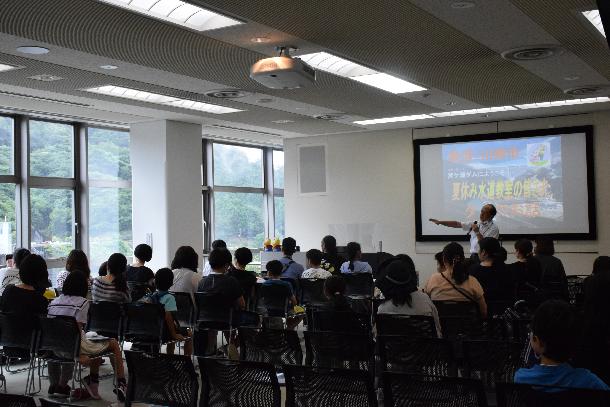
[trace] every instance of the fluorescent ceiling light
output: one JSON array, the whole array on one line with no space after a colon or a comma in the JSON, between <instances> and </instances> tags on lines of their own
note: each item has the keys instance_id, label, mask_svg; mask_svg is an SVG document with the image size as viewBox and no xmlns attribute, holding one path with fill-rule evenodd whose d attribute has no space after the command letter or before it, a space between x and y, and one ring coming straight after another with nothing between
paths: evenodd
<instances>
[{"instance_id":1,"label":"fluorescent ceiling light","mask_svg":"<svg viewBox=\"0 0 610 407\"><path fill-rule=\"evenodd\" d=\"M0 72L3 72L12 70L19 69L18 67L10 65L0 63Z\"/></svg>"},{"instance_id":2,"label":"fluorescent ceiling light","mask_svg":"<svg viewBox=\"0 0 610 407\"><path fill-rule=\"evenodd\" d=\"M216 105L190 100L153 93L127 88L111 85L85 89L84 91L100 94L124 98L180 108L200 111L208 113L219 114L238 112L243 110Z\"/></svg>"},{"instance_id":3,"label":"fluorescent ceiling light","mask_svg":"<svg viewBox=\"0 0 610 407\"><path fill-rule=\"evenodd\" d=\"M433 118L432 116L425 114L418 114L420 115L401 116L375 119L359 121L354 121L353 124L364 125L368 125L390 123L417 120Z\"/></svg>"},{"instance_id":4,"label":"fluorescent ceiling light","mask_svg":"<svg viewBox=\"0 0 610 407\"><path fill-rule=\"evenodd\" d=\"M583 16L588 19L591 24L605 37L606 37L605 31L602 22L600 15L599 10L592 10L588 11L582 12Z\"/></svg>"},{"instance_id":5,"label":"fluorescent ceiling light","mask_svg":"<svg viewBox=\"0 0 610 407\"><path fill-rule=\"evenodd\" d=\"M606 97L595 97L597 98L574 99L564 100L549 102L543 102L527 104L520 105L516 105L517 108L522 109L528 109L543 108L563 106L584 104L597 103L610 102L610 98Z\"/></svg>"},{"instance_id":6,"label":"fluorescent ceiling light","mask_svg":"<svg viewBox=\"0 0 610 407\"><path fill-rule=\"evenodd\" d=\"M488 113L508 111L517 110L514 106L501 106L499 107L481 108L475 109L463 110L451 111L436 113L431 113L432 116L437 117L446 117L467 115Z\"/></svg>"},{"instance_id":7,"label":"fluorescent ceiling light","mask_svg":"<svg viewBox=\"0 0 610 407\"><path fill-rule=\"evenodd\" d=\"M298 56L300 59L315 68L326 72L347 78L387 91L396 94L427 90L427 89L394 76L371 69L356 63L333 55L325 52L319 52Z\"/></svg>"},{"instance_id":8,"label":"fluorescent ceiling light","mask_svg":"<svg viewBox=\"0 0 610 407\"><path fill-rule=\"evenodd\" d=\"M100 0L100 1L117 6L152 17L193 29L199 31L204 31L227 27L235 25L242 24L242 22L225 16L179 0Z\"/></svg>"}]
</instances>

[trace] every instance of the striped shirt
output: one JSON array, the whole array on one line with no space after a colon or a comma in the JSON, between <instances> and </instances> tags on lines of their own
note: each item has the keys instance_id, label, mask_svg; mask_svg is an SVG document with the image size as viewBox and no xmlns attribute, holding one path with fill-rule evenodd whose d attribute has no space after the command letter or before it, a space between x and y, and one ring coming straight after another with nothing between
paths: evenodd
<instances>
[{"instance_id":1,"label":"striped shirt","mask_svg":"<svg viewBox=\"0 0 610 407\"><path fill-rule=\"evenodd\" d=\"M499 229L497 225L492 220L487 221L478 223L479 228L479 232L483 238L488 237L499 239ZM467 231L470 236L470 254L478 254L479 250L479 242L478 238L477 233L472 230L474 223L461 223L463 231Z\"/></svg>"},{"instance_id":2,"label":"striped shirt","mask_svg":"<svg viewBox=\"0 0 610 407\"><path fill-rule=\"evenodd\" d=\"M126 303L131 301L129 293L117 290L114 284L106 281L103 277L98 277L93 280L92 288L91 292L93 301L106 301L111 302Z\"/></svg>"},{"instance_id":3,"label":"striped shirt","mask_svg":"<svg viewBox=\"0 0 610 407\"><path fill-rule=\"evenodd\" d=\"M21 282L19 274L19 270L16 268L4 268L0 270L0 297L7 286L11 284L13 285L17 285L21 284Z\"/></svg>"},{"instance_id":4,"label":"striped shirt","mask_svg":"<svg viewBox=\"0 0 610 407\"><path fill-rule=\"evenodd\" d=\"M54 299L49 306L48 311L48 315L55 316L65 316L74 317L78 323L85 324L87 323L89 305L89 301L85 298L78 296L71 296L61 295Z\"/></svg>"}]
</instances>

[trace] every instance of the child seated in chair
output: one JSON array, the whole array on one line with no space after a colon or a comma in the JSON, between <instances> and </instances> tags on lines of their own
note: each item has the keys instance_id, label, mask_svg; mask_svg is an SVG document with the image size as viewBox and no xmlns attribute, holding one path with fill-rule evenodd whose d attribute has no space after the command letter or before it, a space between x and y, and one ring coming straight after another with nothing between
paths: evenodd
<instances>
[{"instance_id":1,"label":"child seated in chair","mask_svg":"<svg viewBox=\"0 0 610 407\"><path fill-rule=\"evenodd\" d=\"M306 257L308 269L304 271L300 278L305 279L324 279L328 278L333 275L328 271L322 268L321 267L322 260L323 254L320 250L312 249L306 252Z\"/></svg>"},{"instance_id":2,"label":"child seated in chair","mask_svg":"<svg viewBox=\"0 0 610 407\"><path fill-rule=\"evenodd\" d=\"M88 394L76 388L72 397L82 400L90 397L94 399L101 399L99 392L99 367L101 363L101 355L112 352L112 363L116 373L118 383L115 391L120 401L125 401L126 382L121 348L116 340L111 338L101 341L92 341L86 338L83 329L87 322L90 301L86 299L88 291L88 280L83 272L75 270L68 275L64 282L62 294L51 302L48 309L48 316L67 316L75 318L81 329L80 354L80 363L89 366L90 374L82 379L82 383ZM69 393L68 381L72 375L72 366L56 364L49 362L49 376L51 384L48 394L65 394L65 388Z\"/></svg>"},{"instance_id":3,"label":"child seated in chair","mask_svg":"<svg viewBox=\"0 0 610 407\"><path fill-rule=\"evenodd\" d=\"M173 354L175 349L175 345L172 341L184 341L184 353L187 357L192 355L192 334L188 328L184 327L180 327L178 323L174 317L174 313L178 312L176 301L174 295L168 291L173 284L174 275L171 269L167 268L161 268L156 273L154 277L156 291L144 297L141 301L149 303L162 304L165 310L165 327L163 331L163 342L171 342L166 345L167 354Z\"/></svg>"},{"instance_id":4,"label":"child seated in chair","mask_svg":"<svg viewBox=\"0 0 610 407\"><path fill-rule=\"evenodd\" d=\"M594 374L584 368L573 368L568 362L574 352L577 341L576 317L573 311L566 302L559 300L549 300L540 305L536 311L532 323L530 340L531 348L540 358L540 363L530 368L522 368L517 371L514 378L515 383L590 389L610 390L608 386Z\"/></svg>"},{"instance_id":5,"label":"child seated in chair","mask_svg":"<svg viewBox=\"0 0 610 407\"><path fill-rule=\"evenodd\" d=\"M276 287L280 288L273 294L275 295L274 299L280 301L284 301L288 300L288 315L286 323L286 327L289 329L294 329L302 320L304 316L295 316L291 311L298 303L291 284L288 282L281 279L282 272L284 267L280 261L276 260L267 262L266 267L268 278L262 284L263 287Z\"/></svg>"}]
</instances>

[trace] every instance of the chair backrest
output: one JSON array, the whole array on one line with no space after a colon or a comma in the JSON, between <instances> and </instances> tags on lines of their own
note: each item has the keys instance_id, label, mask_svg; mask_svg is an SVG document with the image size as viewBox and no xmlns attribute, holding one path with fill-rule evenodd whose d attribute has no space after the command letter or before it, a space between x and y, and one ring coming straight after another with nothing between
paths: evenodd
<instances>
[{"instance_id":1,"label":"chair backrest","mask_svg":"<svg viewBox=\"0 0 610 407\"><path fill-rule=\"evenodd\" d=\"M325 331L340 332L356 334L371 334L372 329L369 315L354 313L355 312L324 311L314 309L312 319L312 331Z\"/></svg>"},{"instance_id":2,"label":"chair backrest","mask_svg":"<svg viewBox=\"0 0 610 407\"><path fill-rule=\"evenodd\" d=\"M496 383L497 407L564 407L587 406L610 406L610 391L595 390L589 389L580 389L548 386L507 383Z\"/></svg>"},{"instance_id":3,"label":"chair backrest","mask_svg":"<svg viewBox=\"0 0 610 407\"><path fill-rule=\"evenodd\" d=\"M455 376L457 373L456 363L454 355L452 343L448 340L436 338L420 338L408 336L385 335L377 336L377 342L382 370L432 375L445 376Z\"/></svg>"},{"instance_id":4,"label":"chair backrest","mask_svg":"<svg viewBox=\"0 0 610 407\"><path fill-rule=\"evenodd\" d=\"M55 357L67 360L73 361L79 358L80 354L80 340L81 331L76 321L73 317L61 316L45 316L39 318L40 332L36 347L36 353L43 352L52 352Z\"/></svg>"},{"instance_id":5,"label":"chair backrest","mask_svg":"<svg viewBox=\"0 0 610 407\"><path fill-rule=\"evenodd\" d=\"M34 398L30 396L8 394L0 393L0 405L3 407L37 407Z\"/></svg>"},{"instance_id":6,"label":"chair backrest","mask_svg":"<svg viewBox=\"0 0 610 407\"><path fill-rule=\"evenodd\" d=\"M37 324L23 324L22 318L18 314L4 313L0 313L0 346L23 349L31 352L33 349L36 333L36 329L32 328Z\"/></svg>"},{"instance_id":7,"label":"chair backrest","mask_svg":"<svg viewBox=\"0 0 610 407\"><path fill-rule=\"evenodd\" d=\"M175 355L159 354L153 355L140 352L126 351L125 353L129 376L125 406L129 407L133 401L176 407L193 407L197 405L199 384L191 358L183 355Z\"/></svg>"},{"instance_id":8,"label":"chair backrest","mask_svg":"<svg viewBox=\"0 0 610 407\"><path fill-rule=\"evenodd\" d=\"M416 337L437 337L436 327L432 316L414 315L380 314L378 314L376 320L376 329L378 335L406 335Z\"/></svg>"},{"instance_id":9,"label":"chair backrest","mask_svg":"<svg viewBox=\"0 0 610 407\"><path fill-rule=\"evenodd\" d=\"M383 379L384 407L413 406L422 406L439 407L443 406L478 407L487 407L486 397L482 383L476 380L453 377L431 376L391 372L383 372Z\"/></svg>"},{"instance_id":10,"label":"chair backrest","mask_svg":"<svg viewBox=\"0 0 610 407\"><path fill-rule=\"evenodd\" d=\"M121 303L104 301L102 302L91 302L89 308L88 319L86 329L88 331L94 331L101 335L114 338L118 340L122 337L122 324L124 320L124 309Z\"/></svg>"},{"instance_id":11,"label":"chair backrest","mask_svg":"<svg viewBox=\"0 0 610 407\"><path fill-rule=\"evenodd\" d=\"M192 299L191 295L189 293L179 292L172 292L176 301L177 311L174 316L180 325L184 327L192 327L194 322L195 314L195 306Z\"/></svg>"},{"instance_id":12,"label":"chair backrest","mask_svg":"<svg viewBox=\"0 0 610 407\"><path fill-rule=\"evenodd\" d=\"M274 366L267 363L243 361L233 361L225 359L205 358L198 358L200 371L202 379L202 386L200 407L281 407L281 396L280 389Z\"/></svg>"},{"instance_id":13,"label":"chair backrest","mask_svg":"<svg viewBox=\"0 0 610 407\"><path fill-rule=\"evenodd\" d=\"M337 406L364 407L377 407L377 401L372 377L369 372L358 370L317 368L306 366L297 366L287 365L283 367L286 383L286 407L314 407Z\"/></svg>"},{"instance_id":14,"label":"chair backrest","mask_svg":"<svg viewBox=\"0 0 610 407\"><path fill-rule=\"evenodd\" d=\"M374 344L371 336L364 334L351 334L332 332L318 332L304 331L306 350L306 363L308 366L332 368L355 369L368 371L374 374Z\"/></svg>"},{"instance_id":15,"label":"chair backrest","mask_svg":"<svg viewBox=\"0 0 610 407\"><path fill-rule=\"evenodd\" d=\"M570 304L577 307L582 307L584 302L584 280L589 276L579 275L567 275L567 280L569 299Z\"/></svg>"},{"instance_id":16,"label":"chair backrest","mask_svg":"<svg viewBox=\"0 0 610 407\"><path fill-rule=\"evenodd\" d=\"M325 279L302 279L299 281L300 289L300 304L321 304L329 302L324 293L324 287Z\"/></svg>"},{"instance_id":17,"label":"chair backrest","mask_svg":"<svg viewBox=\"0 0 610 407\"><path fill-rule=\"evenodd\" d=\"M483 322L480 316L478 306L470 301L433 301L437 308L439 315L443 337L448 338L467 337L469 338L480 337L484 335Z\"/></svg>"},{"instance_id":18,"label":"chair backrest","mask_svg":"<svg viewBox=\"0 0 610 407\"><path fill-rule=\"evenodd\" d=\"M496 382L512 382L515 372L524 365L521 357L524 342L519 343L515 342L491 340L467 340L462 342L464 365L464 376L467 377L481 379L486 387L492 388Z\"/></svg>"},{"instance_id":19,"label":"chair backrest","mask_svg":"<svg viewBox=\"0 0 610 407\"><path fill-rule=\"evenodd\" d=\"M285 295L285 288L277 285L260 285L258 292L258 297L257 306L259 311L264 315L272 317L285 317L288 311L288 304L289 300Z\"/></svg>"},{"instance_id":20,"label":"chair backrest","mask_svg":"<svg viewBox=\"0 0 610 407\"><path fill-rule=\"evenodd\" d=\"M366 273L357 273L353 274L342 274L345 279L346 289L345 296L357 296L372 297L373 295L374 287L372 274Z\"/></svg>"},{"instance_id":21,"label":"chair backrest","mask_svg":"<svg viewBox=\"0 0 610 407\"><path fill-rule=\"evenodd\" d=\"M281 369L281 364L288 364L301 365L303 362L303 355L299 338L296 331L290 330L239 328L240 354L240 360L270 363L276 366L276 369Z\"/></svg>"},{"instance_id":22,"label":"chair backrest","mask_svg":"<svg viewBox=\"0 0 610 407\"><path fill-rule=\"evenodd\" d=\"M165 322L164 315L164 307L162 304L142 303L131 303L126 305L125 312L125 326L124 335L127 340L132 341L154 343L160 343Z\"/></svg>"},{"instance_id":23,"label":"chair backrest","mask_svg":"<svg viewBox=\"0 0 610 407\"><path fill-rule=\"evenodd\" d=\"M233 309L234 305L232 301L228 300L226 296L218 293L214 293L196 292L195 295L197 314L196 320L199 326L202 327L221 330L226 329L230 329L233 325Z\"/></svg>"},{"instance_id":24,"label":"chair backrest","mask_svg":"<svg viewBox=\"0 0 610 407\"><path fill-rule=\"evenodd\" d=\"M149 286L145 283L133 281L127 281L127 285L129 294L132 302L136 302L143 297L149 292Z\"/></svg>"},{"instance_id":25,"label":"chair backrest","mask_svg":"<svg viewBox=\"0 0 610 407\"><path fill-rule=\"evenodd\" d=\"M292 278L284 277L280 277L280 279L287 282L291 284L293 291L294 295L298 298L300 298L300 281Z\"/></svg>"}]
</instances>

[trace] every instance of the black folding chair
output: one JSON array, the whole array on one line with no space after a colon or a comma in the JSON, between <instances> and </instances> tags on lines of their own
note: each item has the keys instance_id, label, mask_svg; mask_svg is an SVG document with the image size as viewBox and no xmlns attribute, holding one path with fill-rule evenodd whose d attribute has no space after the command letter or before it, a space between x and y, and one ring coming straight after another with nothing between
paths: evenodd
<instances>
[{"instance_id":1,"label":"black folding chair","mask_svg":"<svg viewBox=\"0 0 610 407\"><path fill-rule=\"evenodd\" d=\"M353 274L342 274L345 280L346 285L346 289L345 296L360 296L369 298L373 296L374 290L374 286L372 274L366 273L357 273Z\"/></svg>"},{"instance_id":2,"label":"black folding chair","mask_svg":"<svg viewBox=\"0 0 610 407\"><path fill-rule=\"evenodd\" d=\"M0 405L3 407L37 407L36 403L33 397L29 396L8 394L0 393Z\"/></svg>"},{"instance_id":3,"label":"black folding chair","mask_svg":"<svg viewBox=\"0 0 610 407\"><path fill-rule=\"evenodd\" d=\"M120 344L123 338L122 326L124 319L125 311L122 304L114 302L102 301L104 302L91 302L89 308L88 320L87 321L86 330L96 332L100 335L116 339Z\"/></svg>"},{"instance_id":4,"label":"black folding chair","mask_svg":"<svg viewBox=\"0 0 610 407\"><path fill-rule=\"evenodd\" d=\"M487 407L487 400L482 383L478 380L453 377L429 376L390 372L383 372L383 379L384 407L413 406L440 407Z\"/></svg>"},{"instance_id":5,"label":"black folding chair","mask_svg":"<svg viewBox=\"0 0 610 407\"><path fill-rule=\"evenodd\" d=\"M374 374L374 344L370 335L362 334L352 334L332 332L318 332L304 331L305 342L306 346L306 365L310 366L331 368L354 369L364 370Z\"/></svg>"},{"instance_id":6,"label":"black folding chair","mask_svg":"<svg viewBox=\"0 0 610 407\"><path fill-rule=\"evenodd\" d=\"M434 318L430 316L414 315L382 314L378 314L376 320L376 329L378 335L400 335L416 337L437 337L437 333Z\"/></svg>"},{"instance_id":7,"label":"black folding chair","mask_svg":"<svg viewBox=\"0 0 610 407\"><path fill-rule=\"evenodd\" d=\"M457 366L454 354L452 343L448 340L436 338L420 338L408 336L382 335L377 337L378 352L382 370L404 372L416 374L420 374L444 376L457 376Z\"/></svg>"},{"instance_id":8,"label":"black folding chair","mask_svg":"<svg viewBox=\"0 0 610 407\"><path fill-rule=\"evenodd\" d=\"M193 328L194 324L195 312L195 306L192 299L191 295L189 293L179 292L174 292L170 293L174 296L176 302L177 310L174 316L176 320L177 320L181 327Z\"/></svg>"},{"instance_id":9,"label":"black folding chair","mask_svg":"<svg viewBox=\"0 0 610 407\"><path fill-rule=\"evenodd\" d=\"M282 277L280 279L287 282L291 284L293 291L294 294L296 298L300 298L300 281L292 278Z\"/></svg>"},{"instance_id":10,"label":"black folding chair","mask_svg":"<svg viewBox=\"0 0 610 407\"><path fill-rule=\"evenodd\" d=\"M377 407L377 400L372 377L369 372L359 370L318 368L305 366L284 365L284 372L286 383L286 407L323 407L327 406L340 407Z\"/></svg>"},{"instance_id":11,"label":"black folding chair","mask_svg":"<svg viewBox=\"0 0 610 407\"><path fill-rule=\"evenodd\" d=\"M266 317L278 317L287 318L288 310L289 299L285 297L285 291L284 287L273 285L261 285L258 291L258 297L257 305L258 311L262 313Z\"/></svg>"},{"instance_id":12,"label":"black folding chair","mask_svg":"<svg viewBox=\"0 0 610 407\"><path fill-rule=\"evenodd\" d=\"M299 302L303 305L316 304L323 304L329 302L324 293L324 287L325 279L301 279L299 282L301 293Z\"/></svg>"},{"instance_id":13,"label":"black folding chair","mask_svg":"<svg viewBox=\"0 0 610 407\"><path fill-rule=\"evenodd\" d=\"M441 328L444 338L452 339L473 338L485 337L485 331L482 318L480 316L478 306L470 301L433 301L437 308L441 325Z\"/></svg>"},{"instance_id":14,"label":"black folding chair","mask_svg":"<svg viewBox=\"0 0 610 407\"><path fill-rule=\"evenodd\" d=\"M200 371L202 379L202 386L200 407L281 407L281 395L278 380L273 365L267 363L244 361L231 361L226 359L208 358L198 358Z\"/></svg>"},{"instance_id":15,"label":"black folding chair","mask_svg":"<svg viewBox=\"0 0 610 407\"><path fill-rule=\"evenodd\" d=\"M6 359L7 367L16 350L29 357L28 366L26 369L28 372L26 383L25 393L29 392L32 388L34 384L34 375L33 373L34 359L33 355L37 332L37 321L28 321L25 323L19 315L8 313L0 313L0 344L3 348L0 354ZM4 364L0 362L0 378L1 386L6 392L6 381L3 368Z\"/></svg>"},{"instance_id":16,"label":"black folding chair","mask_svg":"<svg viewBox=\"0 0 610 407\"><path fill-rule=\"evenodd\" d=\"M196 320L198 329L211 329L221 331L231 331L234 327L234 320L233 316L234 310L234 304L226 299L222 294L198 292L194 294L197 307L197 316Z\"/></svg>"},{"instance_id":17,"label":"black folding chair","mask_svg":"<svg viewBox=\"0 0 610 407\"><path fill-rule=\"evenodd\" d=\"M606 407L610 406L610 391L571 388L551 386L520 384L510 383L496 383L496 387L497 407L591 407Z\"/></svg>"},{"instance_id":18,"label":"black folding chair","mask_svg":"<svg viewBox=\"0 0 610 407\"><path fill-rule=\"evenodd\" d=\"M583 275L567 275L567 284L570 304L577 308L581 308L584 304L584 280L589 276Z\"/></svg>"},{"instance_id":19,"label":"black folding chair","mask_svg":"<svg viewBox=\"0 0 610 407\"><path fill-rule=\"evenodd\" d=\"M240 360L270 363L275 365L276 369L281 370L282 364L302 365L303 361L303 356L299 338L296 331L290 330L239 328L238 334L240 346Z\"/></svg>"},{"instance_id":20,"label":"black folding chair","mask_svg":"<svg viewBox=\"0 0 610 407\"><path fill-rule=\"evenodd\" d=\"M348 333L357 334L372 334L372 329L369 315L351 312L323 311L316 310L314 309L312 317L311 329L314 331L327 331Z\"/></svg>"},{"instance_id":21,"label":"black folding chair","mask_svg":"<svg viewBox=\"0 0 610 407\"><path fill-rule=\"evenodd\" d=\"M134 347L154 353L159 353L162 345L163 337L163 330L165 322L165 315L164 306L160 304L140 303L131 303L126 305L125 312L125 319L124 336L125 340L134 344Z\"/></svg>"},{"instance_id":22,"label":"black folding chair","mask_svg":"<svg viewBox=\"0 0 610 407\"><path fill-rule=\"evenodd\" d=\"M125 406L130 407L133 402L138 402L175 407L196 407L197 403L199 386L197 376L191 358L183 355L149 354L140 352L126 351L125 353L129 376Z\"/></svg>"},{"instance_id":23,"label":"black folding chair","mask_svg":"<svg viewBox=\"0 0 610 407\"><path fill-rule=\"evenodd\" d=\"M464 367L463 372L463 377L477 378L482 381L486 388L493 389L495 382L512 382L515 372L524 365L521 356L523 349L523 343L492 340L468 340L462 342Z\"/></svg>"},{"instance_id":24,"label":"black folding chair","mask_svg":"<svg viewBox=\"0 0 610 407\"><path fill-rule=\"evenodd\" d=\"M136 302L146 295L150 292L150 287L145 283L133 281L127 281L128 291L132 302Z\"/></svg>"}]
</instances>

